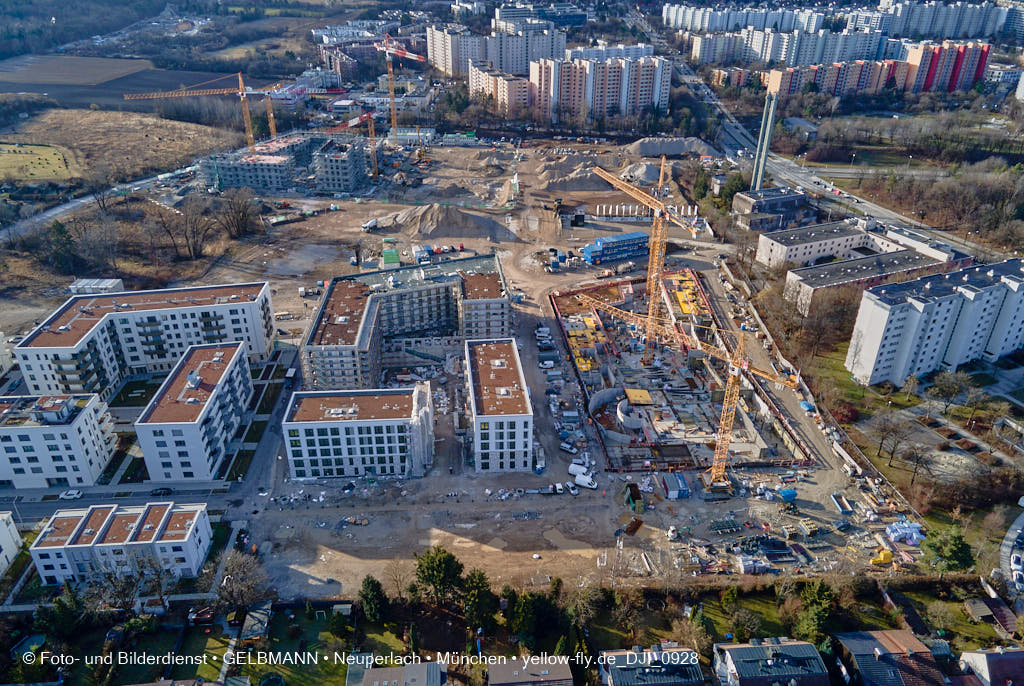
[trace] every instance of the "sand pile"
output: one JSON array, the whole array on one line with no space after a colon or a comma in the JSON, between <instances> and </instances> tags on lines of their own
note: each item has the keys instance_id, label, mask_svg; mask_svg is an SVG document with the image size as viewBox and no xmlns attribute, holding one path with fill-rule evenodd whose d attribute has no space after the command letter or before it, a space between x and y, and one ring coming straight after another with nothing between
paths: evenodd
<instances>
[{"instance_id":1,"label":"sand pile","mask_svg":"<svg viewBox=\"0 0 1024 686\"><path fill-rule=\"evenodd\" d=\"M636 163L625 168L620 174L620 178L635 184L657 184L660 177L660 164L646 163ZM667 164L666 173L666 180L671 180L671 168Z\"/></svg>"},{"instance_id":2,"label":"sand pile","mask_svg":"<svg viewBox=\"0 0 1024 686\"><path fill-rule=\"evenodd\" d=\"M396 227L411 236L426 238L449 238L466 237L487 238L494 241L517 241L517 237L496 221L489 218L471 214L454 207L431 204L423 206L411 208L384 217L380 221L381 227Z\"/></svg>"},{"instance_id":3,"label":"sand pile","mask_svg":"<svg viewBox=\"0 0 1024 686\"><path fill-rule=\"evenodd\" d=\"M539 167L537 190L545 191L589 191L606 190L609 186L592 172L595 165L594 159L575 155L575 159L567 158L561 161L546 162Z\"/></svg>"},{"instance_id":4,"label":"sand pile","mask_svg":"<svg viewBox=\"0 0 1024 686\"><path fill-rule=\"evenodd\" d=\"M628 154L648 157L649 156L667 155L672 156L691 154L696 155L710 155L714 156L719 154L717 150L699 138L693 137L651 137L638 140L624 148Z\"/></svg>"}]
</instances>

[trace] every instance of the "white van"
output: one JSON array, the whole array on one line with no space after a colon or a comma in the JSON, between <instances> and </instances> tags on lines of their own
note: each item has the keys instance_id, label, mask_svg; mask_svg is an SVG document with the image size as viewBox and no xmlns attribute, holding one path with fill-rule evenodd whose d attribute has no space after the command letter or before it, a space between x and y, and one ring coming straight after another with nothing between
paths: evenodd
<instances>
[{"instance_id":1,"label":"white van","mask_svg":"<svg viewBox=\"0 0 1024 686\"><path fill-rule=\"evenodd\" d=\"M544 369L552 369L555 365L554 361L549 360L545 360L538 363L539 368Z\"/></svg>"},{"instance_id":2,"label":"white van","mask_svg":"<svg viewBox=\"0 0 1024 686\"><path fill-rule=\"evenodd\" d=\"M559 449L563 451L574 455L578 453L578 449L570 444L565 442L560 442Z\"/></svg>"}]
</instances>

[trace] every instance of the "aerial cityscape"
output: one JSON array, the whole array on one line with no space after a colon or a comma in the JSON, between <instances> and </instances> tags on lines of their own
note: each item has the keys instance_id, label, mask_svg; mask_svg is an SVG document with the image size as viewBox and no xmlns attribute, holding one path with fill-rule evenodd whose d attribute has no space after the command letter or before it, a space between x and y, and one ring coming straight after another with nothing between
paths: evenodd
<instances>
[{"instance_id":1,"label":"aerial cityscape","mask_svg":"<svg viewBox=\"0 0 1024 686\"><path fill-rule=\"evenodd\" d=\"M11 0L0 5L0 686L881 686L1011 686L1024 683L1024 1L998 0L678 4L603 0L438 0L411 6L391 0Z\"/></svg>"}]
</instances>

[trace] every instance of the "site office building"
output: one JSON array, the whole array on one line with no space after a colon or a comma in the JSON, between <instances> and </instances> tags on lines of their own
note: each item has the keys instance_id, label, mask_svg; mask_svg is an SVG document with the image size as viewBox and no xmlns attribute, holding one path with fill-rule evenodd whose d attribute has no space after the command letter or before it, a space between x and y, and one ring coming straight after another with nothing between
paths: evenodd
<instances>
[{"instance_id":1,"label":"site office building","mask_svg":"<svg viewBox=\"0 0 1024 686\"><path fill-rule=\"evenodd\" d=\"M212 530L205 504L176 504L172 502L155 502L142 505L124 506L109 504L59 510L51 516L29 550L43 585L53 585L93 580L105 573L120 574L146 572L150 560L158 561L161 567L176 577L194 577L199 575L212 543Z\"/></svg>"},{"instance_id":2,"label":"site office building","mask_svg":"<svg viewBox=\"0 0 1024 686\"><path fill-rule=\"evenodd\" d=\"M238 342L192 346L182 357L135 423L135 429L151 481L208 480L215 479L235 434L246 421L249 401L254 393L243 344Z\"/></svg>"},{"instance_id":3,"label":"site office building","mask_svg":"<svg viewBox=\"0 0 1024 686\"><path fill-rule=\"evenodd\" d=\"M412 477L421 476L432 463L434 442L433 408L429 384L424 382L410 388L336 391L311 391L294 393L282 421L282 433L285 438L291 476L296 479L328 477L354 477L367 475Z\"/></svg>"},{"instance_id":4,"label":"site office building","mask_svg":"<svg viewBox=\"0 0 1024 686\"><path fill-rule=\"evenodd\" d=\"M109 462L116 448L117 438L105 403L95 393L57 396L14 396L0 397L0 488L43 488L93 485Z\"/></svg>"},{"instance_id":5,"label":"site office building","mask_svg":"<svg viewBox=\"0 0 1024 686\"><path fill-rule=\"evenodd\" d=\"M130 377L171 370L185 351L192 345L236 341L244 343L248 356L258 360L267 360L272 344L272 308L269 285L265 282L77 296L69 299L13 349L32 395L97 393L104 402Z\"/></svg>"}]
</instances>

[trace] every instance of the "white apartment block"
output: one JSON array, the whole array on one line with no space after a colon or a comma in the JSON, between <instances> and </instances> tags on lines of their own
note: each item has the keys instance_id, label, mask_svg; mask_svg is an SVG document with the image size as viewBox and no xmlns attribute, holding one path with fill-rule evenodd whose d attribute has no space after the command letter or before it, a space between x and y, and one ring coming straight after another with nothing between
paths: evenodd
<instances>
[{"instance_id":1,"label":"white apartment block","mask_svg":"<svg viewBox=\"0 0 1024 686\"><path fill-rule=\"evenodd\" d=\"M525 75L529 70L530 61L541 59L561 57L565 51L566 34L555 29L551 22L533 19L507 21L503 20L495 23L496 29L489 35L472 34L465 26L458 25L432 26L427 27L427 57L430 64L448 76L464 76L468 74L470 60L479 64L490 62L494 69L505 73Z\"/></svg>"},{"instance_id":2,"label":"white apartment block","mask_svg":"<svg viewBox=\"0 0 1024 686\"><path fill-rule=\"evenodd\" d=\"M467 340L465 344L465 356L469 423L472 428L472 443L476 472L498 472L527 471L533 468L533 413L531 400L515 340L511 338L497 339Z\"/></svg>"},{"instance_id":3,"label":"white apartment block","mask_svg":"<svg viewBox=\"0 0 1024 686\"><path fill-rule=\"evenodd\" d=\"M880 57L885 46L883 34L879 31L853 31L833 32L824 29L812 32L797 30L790 32L778 31L772 28L762 29L744 28L738 32L715 34L711 33L695 37L691 50L691 58L698 63L707 64L726 62L738 60L788 66L801 66L860 60L874 60Z\"/></svg>"},{"instance_id":4,"label":"white apartment block","mask_svg":"<svg viewBox=\"0 0 1024 686\"><path fill-rule=\"evenodd\" d=\"M269 355L273 342L272 308L269 285L265 282L89 295L72 297L15 347L14 352L31 393L35 395L55 395L97 392L103 400L109 399L126 378L170 370L187 348L193 345L237 340L243 342L250 357L264 361Z\"/></svg>"},{"instance_id":5,"label":"white apartment block","mask_svg":"<svg viewBox=\"0 0 1024 686\"><path fill-rule=\"evenodd\" d=\"M677 5L665 4L663 8L663 22L669 27L692 32L722 32L737 31L747 27L761 30L773 28L778 31L817 31L822 27L825 17L824 13L811 10L778 9L770 10L756 8L716 9L704 6Z\"/></svg>"},{"instance_id":6,"label":"white apartment block","mask_svg":"<svg viewBox=\"0 0 1024 686\"><path fill-rule=\"evenodd\" d=\"M615 58L606 60L539 60L530 64L530 99L540 115L554 122L566 119L592 119L599 116L632 116L652 106L667 111L671 79L671 61L656 57L644 57L636 59Z\"/></svg>"},{"instance_id":7,"label":"white apartment block","mask_svg":"<svg viewBox=\"0 0 1024 686\"><path fill-rule=\"evenodd\" d=\"M449 24L444 26L428 26L426 30L428 62L447 76L458 76L467 74L470 60L481 62L486 60L485 36L471 33L466 26Z\"/></svg>"},{"instance_id":8,"label":"white apartment block","mask_svg":"<svg viewBox=\"0 0 1024 686\"><path fill-rule=\"evenodd\" d=\"M195 577L200 573L212 542L212 531L206 504L176 504L172 502L156 502L143 505L124 506L109 504L59 510L51 516L29 550L38 573L44 585L94 581L99 574L145 572L149 560L158 560L163 568L176 577Z\"/></svg>"},{"instance_id":9,"label":"white apartment block","mask_svg":"<svg viewBox=\"0 0 1024 686\"><path fill-rule=\"evenodd\" d=\"M235 434L246 422L253 386L243 345L239 342L193 346L185 353L141 414L134 426L151 481L211 480L217 478L218 469L227 455Z\"/></svg>"},{"instance_id":10,"label":"white apartment block","mask_svg":"<svg viewBox=\"0 0 1024 686\"><path fill-rule=\"evenodd\" d=\"M564 55L566 60L582 59L599 60L606 60L616 58L636 59L644 57L652 57L654 53L654 46L642 43L630 45L619 44L612 46L599 39L597 47L585 47L567 48Z\"/></svg>"},{"instance_id":11,"label":"white apartment block","mask_svg":"<svg viewBox=\"0 0 1024 686\"><path fill-rule=\"evenodd\" d=\"M433 462L434 432L433 407L429 384L423 381L412 388L308 392L294 392L282 422L282 433L286 442L291 477L296 479L330 477L384 476L421 477Z\"/></svg>"},{"instance_id":12,"label":"white apartment block","mask_svg":"<svg viewBox=\"0 0 1024 686\"><path fill-rule=\"evenodd\" d=\"M4 574L9 568L19 553L23 542L22 538L16 527L11 511L4 511L0 513L0 575Z\"/></svg>"},{"instance_id":13,"label":"white apartment block","mask_svg":"<svg viewBox=\"0 0 1024 686\"><path fill-rule=\"evenodd\" d=\"M945 274L929 276L912 281L875 287L864 293L851 341L845 365L857 381L864 384L876 384L888 381L900 386L909 375L921 376L938 369L953 369L978 358L993 361L1024 346L1024 260L1012 259L999 263L973 267Z\"/></svg>"},{"instance_id":14,"label":"white apartment block","mask_svg":"<svg viewBox=\"0 0 1024 686\"><path fill-rule=\"evenodd\" d=\"M384 367L417 365L444 361L446 354L461 353L463 340L471 336L504 337L512 334L512 310L503 273L496 257L488 255L333 279L311 324L300 353L305 383L317 390L379 387Z\"/></svg>"},{"instance_id":15,"label":"white apartment block","mask_svg":"<svg viewBox=\"0 0 1024 686\"><path fill-rule=\"evenodd\" d=\"M106 404L95 393L65 396L0 396L0 488L50 488L93 485L109 462L115 450L117 440Z\"/></svg>"}]
</instances>

